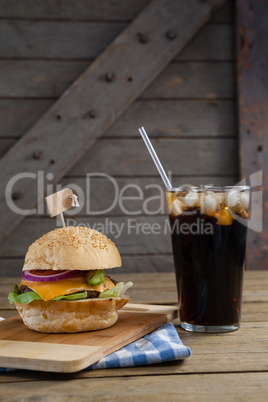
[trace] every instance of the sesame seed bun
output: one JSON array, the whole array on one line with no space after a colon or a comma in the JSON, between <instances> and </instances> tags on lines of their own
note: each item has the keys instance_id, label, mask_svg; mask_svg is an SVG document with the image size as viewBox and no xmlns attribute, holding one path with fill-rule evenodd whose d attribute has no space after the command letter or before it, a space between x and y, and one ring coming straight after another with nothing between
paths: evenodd
<instances>
[{"instance_id":1,"label":"sesame seed bun","mask_svg":"<svg viewBox=\"0 0 268 402\"><path fill-rule=\"evenodd\" d=\"M56 229L46 234L34 242L29 248L25 258L25 262L23 267L23 271L28 270L91 270L115 268L121 266L121 258L119 252L114 243L103 234L95 230L85 227L78 226L76 227L71 227Z\"/></svg>"}]
</instances>

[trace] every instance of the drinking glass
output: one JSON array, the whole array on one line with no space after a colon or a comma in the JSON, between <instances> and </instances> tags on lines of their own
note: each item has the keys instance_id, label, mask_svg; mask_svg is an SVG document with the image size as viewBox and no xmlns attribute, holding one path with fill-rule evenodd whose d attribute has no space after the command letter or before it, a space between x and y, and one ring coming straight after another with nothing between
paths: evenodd
<instances>
[{"instance_id":1,"label":"drinking glass","mask_svg":"<svg viewBox=\"0 0 268 402\"><path fill-rule=\"evenodd\" d=\"M216 187L203 186L205 187L193 187L168 189L166 192L169 214L172 244L180 311L181 327L188 331L207 332L226 332L238 329L240 325L244 265L245 257L248 219L250 199L250 188L246 186Z\"/></svg>"}]
</instances>

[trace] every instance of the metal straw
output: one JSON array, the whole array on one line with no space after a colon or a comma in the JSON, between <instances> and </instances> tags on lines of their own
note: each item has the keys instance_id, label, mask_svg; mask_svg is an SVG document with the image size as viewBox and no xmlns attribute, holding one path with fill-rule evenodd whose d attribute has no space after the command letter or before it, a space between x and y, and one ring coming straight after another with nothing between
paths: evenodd
<instances>
[{"instance_id":1,"label":"metal straw","mask_svg":"<svg viewBox=\"0 0 268 402\"><path fill-rule=\"evenodd\" d=\"M148 136L144 128L145 127L142 127L138 129L150 154L154 162L163 181L165 185L165 187L170 189L173 187L172 186L166 173L164 170L162 165L156 153Z\"/></svg>"}]
</instances>

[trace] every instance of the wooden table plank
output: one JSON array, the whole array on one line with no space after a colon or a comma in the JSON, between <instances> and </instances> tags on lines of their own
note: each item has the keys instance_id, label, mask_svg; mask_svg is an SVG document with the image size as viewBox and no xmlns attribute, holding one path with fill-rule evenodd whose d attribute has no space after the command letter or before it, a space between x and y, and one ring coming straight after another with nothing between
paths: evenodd
<instances>
[{"instance_id":1,"label":"wooden table plank","mask_svg":"<svg viewBox=\"0 0 268 402\"><path fill-rule=\"evenodd\" d=\"M222 374L219 381L219 374L207 374L187 376L180 376L172 377L164 375L155 377L151 376L127 377L103 379L97 379L86 381L82 381L78 379L66 382L63 387L61 382L56 380L52 382L43 381L6 384L4 389L7 400L19 400L13 399L15 395L23 395L30 399L35 397L38 392L38 400L43 401L52 400L63 401L70 398L75 402L93 395L98 402L110 400L123 401L146 401L150 400L159 401L177 401L180 395L180 400L189 401L195 400L202 401L212 400L223 401L230 400L234 401L251 399L255 401L260 401L265 400L268 390L268 373L239 373L235 374Z\"/></svg>"},{"instance_id":2,"label":"wooden table plank","mask_svg":"<svg viewBox=\"0 0 268 402\"><path fill-rule=\"evenodd\" d=\"M99 378L126 377L155 376L155 383L160 376L165 375L175 376L176 379L182 375L186 375L190 377L195 374L217 373L222 375L228 373L251 373L255 372L259 373L267 371L267 367L268 355L267 351L262 351L250 353L249 351L239 351L239 346L223 353L210 353L204 343L202 349L206 349L207 353L198 353L198 347L191 346L192 357L184 361L175 361L168 363L139 367L128 368L106 369L90 371L85 370L71 375L64 375L57 374L58 380L63 380L78 378ZM20 373L16 371L0 375L0 384L12 382L22 382L26 379L32 382L50 380L55 379L55 374L49 373L37 373L24 370ZM218 345L212 345L212 349L217 349ZM246 344L243 349L246 350ZM219 382L221 378L219 375Z\"/></svg>"},{"instance_id":3,"label":"wooden table plank","mask_svg":"<svg viewBox=\"0 0 268 402\"><path fill-rule=\"evenodd\" d=\"M251 292L252 302L243 302L242 326L238 331L222 334L212 334L192 333L182 330L179 326L179 319L173 322L184 344L191 348L192 356L188 360L148 366L119 369L84 371L75 374L59 375L26 371L18 371L5 373L0 376L1 395L5 395L5 400L20 400L22 395L26 400L37 397L41 401L46 401L52 398L63 402L67 398L78 401L90 397L98 401L113 400L125 402L125 400L142 401L154 400L159 401L173 400L224 401L245 400L262 401L266 400L268 385L268 302L265 297L268 293L268 271L246 271L244 285L246 293ZM175 282L173 273L137 274L128 274L113 275L115 279L130 280L135 281L135 292L132 288L131 301L141 301L141 297L147 297L148 301L153 299L155 293L161 293L166 299L167 304L175 300ZM0 281L0 296L3 296L7 288L13 283L15 278L2 277ZM0 315L13 314L14 310L5 309L4 303L0 301ZM258 302L260 294L266 299Z\"/></svg>"}]
</instances>

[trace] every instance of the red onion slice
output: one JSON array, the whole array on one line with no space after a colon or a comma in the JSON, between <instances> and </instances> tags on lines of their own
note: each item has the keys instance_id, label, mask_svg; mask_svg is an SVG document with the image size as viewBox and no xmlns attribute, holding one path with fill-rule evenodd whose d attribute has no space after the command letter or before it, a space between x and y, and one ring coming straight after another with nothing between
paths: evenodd
<instances>
[{"instance_id":1,"label":"red onion slice","mask_svg":"<svg viewBox=\"0 0 268 402\"><path fill-rule=\"evenodd\" d=\"M55 271L53 272L52 270L46 271L36 270L38 271L24 271L22 275L22 278L30 281L41 282L49 282L62 280L71 278L76 275L77 275L78 271L70 271L66 270L62 271Z\"/></svg>"}]
</instances>

